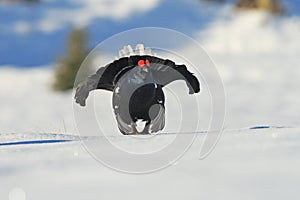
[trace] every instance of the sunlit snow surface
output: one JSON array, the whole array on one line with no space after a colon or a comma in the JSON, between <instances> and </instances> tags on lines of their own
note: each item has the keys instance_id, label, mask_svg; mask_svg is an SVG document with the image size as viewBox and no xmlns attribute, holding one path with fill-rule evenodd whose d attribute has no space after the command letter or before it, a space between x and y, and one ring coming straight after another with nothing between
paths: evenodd
<instances>
[{"instance_id":1,"label":"sunlit snow surface","mask_svg":"<svg viewBox=\"0 0 300 200\"><path fill-rule=\"evenodd\" d=\"M116 199L120 198L127 199L181 199L185 198L192 199L277 199L297 199L299 192L298 188L300 176L299 171L300 164L299 157L300 150L299 145L300 140L299 129L288 128L272 129L233 131L225 131L222 138L212 154L204 160L198 160L198 155L200 144L204 137L200 135L192 147L185 156L172 166L164 170L155 173L143 175L129 175L116 172L105 167L97 162L84 150L78 141L58 144L41 144L0 147L1 164L0 169L1 182L0 195L1 199L6 199L10 190L16 187L20 187L26 192L28 199L43 199L47 200L56 199ZM38 133L36 137L41 137Z\"/></svg>"},{"instance_id":2,"label":"sunlit snow surface","mask_svg":"<svg viewBox=\"0 0 300 200\"><path fill-rule=\"evenodd\" d=\"M35 200L70 199L74 200L89 199L207 199L298 199L300 195L299 189L300 181L300 123L299 118L300 108L299 104L300 96L299 90L300 82L299 53L300 45L299 41L300 29L298 17L276 19L260 13L228 14L224 13L225 17L211 23L205 30L199 31L197 40L201 42L215 62L225 85L227 112L223 135L212 153L203 160L198 160L200 148L205 134L198 134L197 139L185 156L168 168L151 174L141 175L132 175L116 172L100 164L87 153L78 139L76 125L73 118L71 93L63 94L51 92L50 88L53 72L51 67L22 70L6 66L0 69L0 119L1 123L0 146L0 199L7 199L17 191L27 194L25 198ZM139 144L126 141L125 136L114 136L114 140L129 148ZM197 62L197 57L188 44L180 50L189 52ZM173 135L161 135L156 138L165 139ZM2 145L22 141L30 142L10 145ZM58 142L38 143L45 140ZM260 126L256 129L245 128ZM207 114L204 108L203 115ZM202 91L204 95L208 91Z\"/></svg>"}]
</instances>

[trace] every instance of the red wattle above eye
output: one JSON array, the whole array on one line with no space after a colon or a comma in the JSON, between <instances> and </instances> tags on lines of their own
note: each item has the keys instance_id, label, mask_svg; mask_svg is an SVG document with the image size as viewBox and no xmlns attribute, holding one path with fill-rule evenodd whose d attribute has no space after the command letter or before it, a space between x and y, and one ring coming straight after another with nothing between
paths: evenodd
<instances>
[{"instance_id":1,"label":"red wattle above eye","mask_svg":"<svg viewBox=\"0 0 300 200\"><path fill-rule=\"evenodd\" d=\"M146 65L149 66L150 66L150 63L148 59L146 61Z\"/></svg>"},{"instance_id":2,"label":"red wattle above eye","mask_svg":"<svg viewBox=\"0 0 300 200\"><path fill-rule=\"evenodd\" d=\"M140 67L144 67L145 63L145 61L144 60L140 60L139 59L138 64Z\"/></svg>"}]
</instances>

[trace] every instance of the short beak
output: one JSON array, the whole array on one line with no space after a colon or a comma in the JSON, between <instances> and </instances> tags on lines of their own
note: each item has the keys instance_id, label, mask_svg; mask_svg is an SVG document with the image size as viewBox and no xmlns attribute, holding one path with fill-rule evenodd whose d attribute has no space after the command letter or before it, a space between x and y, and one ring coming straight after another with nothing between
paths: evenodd
<instances>
[{"instance_id":1,"label":"short beak","mask_svg":"<svg viewBox=\"0 0 300 200\"><path fill-rule=\"evenodd\" d=\"M146 72L150 72L149 71L148 67L144 67L143 66L142 71Z\"/></svg>"}]
</instances>

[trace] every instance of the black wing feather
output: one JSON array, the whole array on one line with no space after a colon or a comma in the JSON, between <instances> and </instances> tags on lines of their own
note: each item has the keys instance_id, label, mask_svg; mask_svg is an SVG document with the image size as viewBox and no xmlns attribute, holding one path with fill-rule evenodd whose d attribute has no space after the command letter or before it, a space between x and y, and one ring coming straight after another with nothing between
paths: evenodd
<instances>
[{"instance_id":1,"label":"black wing feather","mask_svg":"<svg viewBox=\"0 0 300 200\"><path fill-rule=\"evenodd\" d=\"M85 106L85 102L88 96L90 91L97 89L102 89L110 91L114 90L116 82L128 71L135 67L140 59L146 60L147 59L151 62L151 69L153 76L154 80L160 85L165 86L170 83L177 80L185 80L187 85L189 89L190 94L196 93L200 91L199 81L197 79L193 74L188 71L185 65L176 65L173 61L152 56L147 55L143 56L135 55L136 56L124 57L119 59L105 66L100 68L96 73L88 77L86 81L80 83L76 90L75 99L81 106Z\"/></svg>"},{"instance_id":2,"label":"black wing feather","mask_svg":"<svg viewBox=\"0 0 300 200\"><path fill-rule=\"evenodd\" d=\"M189 93L191 94L198 93L200 90L200 84L198 80L192 73L188 71L186 66L184 65L176 65L173 61L166 59L167 60L159 59L156 58L151 61L150 60L152 71L153 76L157 83L163 85L161 86L165 86L170 83L177 80L184 80L186 83L189 89Z\"/></svg>"},{"instance_id":3,"label":"black wing feather","mask_svg":"<svg viewBox=\"0 0 300 200\"><path fill-rule=\"evenodd\" d=\"M83 82L79 84L76 90L75 97L76 102L80 104L81 106L85 106L85 103L88 96L91 91L98 89L102 89L110 91L113 91L115 86L115 79L118 74L124 69L130 70L128 69L131 69L127 67L131 64L128 57L124 57L120 59L113 62L109 64L104 67L99 68L96 73L90 76ZM133 65L131 68L134 67Z\"/></svg>"}]
</instances>

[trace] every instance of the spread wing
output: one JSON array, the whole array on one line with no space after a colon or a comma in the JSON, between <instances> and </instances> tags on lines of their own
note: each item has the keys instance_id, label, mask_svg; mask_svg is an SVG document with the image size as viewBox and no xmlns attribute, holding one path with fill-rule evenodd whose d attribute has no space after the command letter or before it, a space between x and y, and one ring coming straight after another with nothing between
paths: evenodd
<instances>
[{"instance_id":1,"label":"spread wing","mask_svg":"<svg viewBox=\"0 0 300 200\"><path fill-rule=\"evenodd\" d=\"M159 58L151 56L145 59L149 59L151 64L151 69L154 80L156 80L159 85L165 86L170 83L177 80L184 80L186 83L189 89L189 93L191 94L198 93L200 90L200 84L198 80L192 73L188 71L186 66L184 65L176 65L173 61L166 59L166 60Z\"/></svg>"},{"instance_id":2,"label":"spread wing","mask_svg":"<svg viewBox=\"0 0 300 200\"><path fill-rule=\"evenodd\" d=\"M164 86L174 81L179 80L185 80L189 89L190 94L196 93L200 91L199 81L197 79L193 74L188 71L185 65L176 65L173 61L169 60L165 60L154 56L137 56L124 57L109 64L104 67L102 67L94 74L90 76L83 82L79 84L76 90L75 97L76 103L78 103L82 106L85 106L86 99L91 91L98 89L102 89L110 91L113 91L118 80L128 71L135 67L140 59L146 60L147 58L151 64L151 70L153 75L153 79L160 85Z\"/></svg>"},{"instance_id":3,"label":"spread wing","mask_svg":"<svg viewBox=\"0 0 300 200\"><path fill-rule=\"evenodd\" d=\"M96 73L90 76L84 81L79 84L76 90L75 97L76 103L78 103L82 106L86 106L85 105L86 100L89 95L89 91L90 92L97 89L102 89L110 91L113 91L115 86L116 79L127 71L131 69L135 66L133 63L134 59L129 59L129 57L124 57L111 63L105 66L98 69Z\"/></svg>"}]
</instances>

